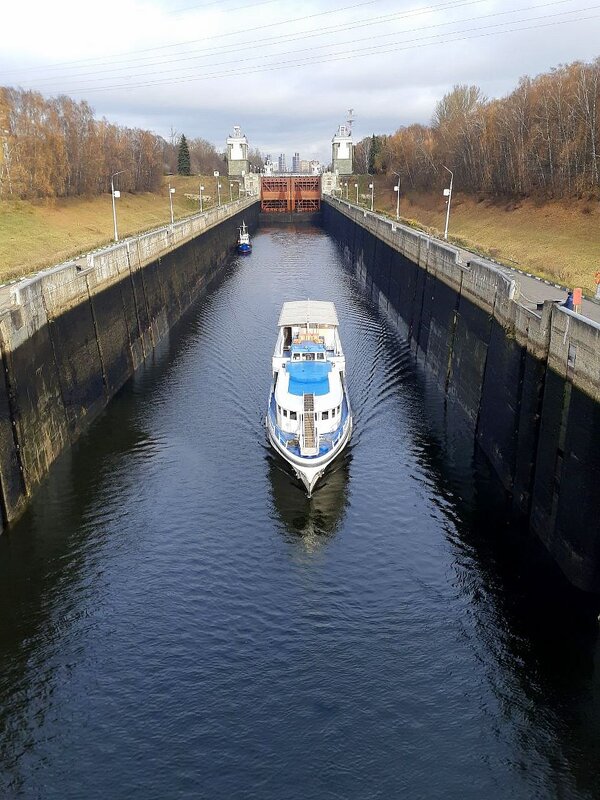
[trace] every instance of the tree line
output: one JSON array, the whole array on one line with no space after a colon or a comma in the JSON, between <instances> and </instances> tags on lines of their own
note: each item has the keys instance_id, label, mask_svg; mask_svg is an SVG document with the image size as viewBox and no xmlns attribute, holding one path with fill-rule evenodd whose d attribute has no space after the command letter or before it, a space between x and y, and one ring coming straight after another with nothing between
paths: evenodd
<instances>
[{"instance_id":1,"label":"tree line","mask_svg":"<svg viewBox=\"0 0 600 800\"><path fill-rule=\"evenodd\" d=\"M226 174L226 160L213 145L201 138L187 140L172 129L169 141L149 131L119 126L94 117L94 111L86 101L77 102L66 96L46 98L37 92L0 87L0 199L14 198L27 199L95 195L110 191L111 176L119 172L114 185L125 192L158 191L165 173L198 174L207 175L216 170ZM189 163L182 168L178 161L182 137L188 150Z\"/></svg>"},{"instance_id":2,"label":"tree line","mask_svg":"<svg viewBox=\"0 0 600 800\"><path fill-rule=\"evenodd\" d=\"M416 124L401 128L391 135L371 136L358 143L355 149L355 167L358 172L400 174L401 187L428 190L439 187L443 175L446 182L448 176L443 167L453 170L455 188L466 192L499 195L538 195L557 198L586 194L598 195L600 170L600 57L590 63L578 62L562 66L534 78L524 77L509 95L500 99L488 100L477 86L457 85L437 105L430 126Z\"/></svg>"},{"instance_id":3,"label":"tree line","mask_svg":"<svg viewBox=\"0 0 600 800\"><path fill-rule=\"evenodd\" d=\"M163 139L148 131L118 126L110 123L106 119L96 120L92 109L86 101L77 102L65 96L47 99L37 92L0 87L0 133L2 149L0 164L0 196L26 199L99 194L110 189L111 175L119 171L119 188L128 191L154 191L160 186L163 169Z\"/></svg>"}]
</instances>

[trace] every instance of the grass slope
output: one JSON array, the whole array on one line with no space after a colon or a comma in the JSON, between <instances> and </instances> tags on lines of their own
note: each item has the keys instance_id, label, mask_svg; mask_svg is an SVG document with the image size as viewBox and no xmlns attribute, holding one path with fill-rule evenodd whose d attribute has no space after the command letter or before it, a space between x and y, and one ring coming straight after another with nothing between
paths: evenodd
<instances>
[{"instance_id":1,"label":"grass slope","mask_svg":"<svg viewBox=\"0 0 600 800\"><path fill-rule=\"evenodd\" d=\"M595 293L595 273L600 270L600 204L596 201L577 200L541 204L529 199L514 201L498 201L455 194L452 202L449 230L450 239L509 265L542 276L571 287L580 286L590 295ZM445 222L445 205L443 197L414 193L401 196L401 216L441 236ZM395 216L395 194L381 186L381 209Z\"/></svg>"},{"instance_id":2,"label":"grass slope","mask_svg":"<svg viewBox=\"0 0 600 800\"><path fill-rule=\"evenodd\" d=\"M497 202L454 194L449 235L463 245L506 263L570 286L582 286L589 294L595 291L594 275L600 268L600 204L596 201L579 201L538 204L531 200ZM98 197L50 201L37 203L13 202L0 203L0 280L8 280L63 261L113 241L113 221L110 193ZM120 238L168 223L170 219L168 184L175 188L174 213L177 219L194 213L198 207L197 197L201 181L204 186L205 209L217 203L216 180L212 177L195 177L170 176L164 179L162 191L156 194L123 195L116 202ZM436 233L443 231L445 216L444 198L440 195L410 193L401 197L401 217ZM377 209L395 215L396 201L389 179L375 178L375 204ZM363 201L369 204L368 175L349 179L349 196L355 197L354 183L358 182ZM228 178L220 178L222 201L229 198ZM237 194L237 183L232 182L234 199Z\"/></svg>"},{"instance_id":3,"label":"grass slope","mask_svg":"<svg viewBox=\"0 0 600 800\"><path fill-rule=\"evenodd\" d=\"M24 275L58 263L113 241L113 220L111 198L110 193L92 198L73 198L33 203L20 201L0 203L0 281ZM174 216L180 218L198 211L198 200L186 197L186 193L198 196L200 179L171 176L166 178L161 193L123 194L116 201L119 238L164 225L170 221L168 182L177 190L173 196ZM216 204L215 178L201 178L204 187L205 209ZM222 199L229 199L227 178L222 178ZM237 185L233 184L233 196L236 197Z\"/></svg>"}]
</instances>

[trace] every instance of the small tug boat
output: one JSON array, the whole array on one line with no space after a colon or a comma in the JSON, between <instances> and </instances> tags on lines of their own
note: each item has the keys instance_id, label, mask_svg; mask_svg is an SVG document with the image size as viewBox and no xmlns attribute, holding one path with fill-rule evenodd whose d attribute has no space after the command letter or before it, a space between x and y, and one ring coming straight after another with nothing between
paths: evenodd
<instances>
[{"instance_id":1,"label":"small tug boat","mask_svg":"<svg viewBox=\"0 0 600 800\"><path fill-rule=\"evenodd\" d=\"M334 304L330 302L308 301L284 302L279 319L279 333L273 357L273 378L266 421L269 438L273 447L292 467L305 486L310 497L315 485L327 467L343 450L350 438L352 427L352 416L345 379L345 360L338 333L338 319Z\"/></svg>"},{"instance_id":2,"label":"small tug boat","mask_svg":"<svg viewBox=\"0 0 600 800\"><path fill-rule=\"evenodd\" d=\"M244 221L239 229L239 235L237 244L237 248L238 252L243 253L250 253L252 250L252 245L250 241L250 236L247 227Z\"/></svg>"}]
</instances>

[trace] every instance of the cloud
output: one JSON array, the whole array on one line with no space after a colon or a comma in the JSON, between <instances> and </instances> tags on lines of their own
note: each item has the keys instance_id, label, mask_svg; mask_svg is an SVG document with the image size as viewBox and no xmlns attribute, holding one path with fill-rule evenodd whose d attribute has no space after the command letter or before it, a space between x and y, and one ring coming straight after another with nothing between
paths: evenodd
<instances>
[{"instance_id":1,"label":"cloud","mask_svg":"<svg viewBox=\"0 0 600 800\"><path fill-rule=\"evenodd\" d=\"M0 60L0 83L37 89L46 95L65 93L90 102L97 114L117 123L146 128L167 136L172 127L191 138L201 136L221 147L234 124L240 124L253 144L266 152L317 156L329 162L331 137L351 106L356 110L355 137L390 131L412 122L429 123L437 101L457 83L477 84L490 98L508 93L523 74L535 75L561 63L596 58L598 21L581 0L504 0L457 0L453 2L417 2L381 0L312 0L299 6L287 0L184 0L177 6L162 0L107 0L83 5L75 0L33 1L27 4L11 4L2 12L6 31Z\"/></svg>"}]
</instances>

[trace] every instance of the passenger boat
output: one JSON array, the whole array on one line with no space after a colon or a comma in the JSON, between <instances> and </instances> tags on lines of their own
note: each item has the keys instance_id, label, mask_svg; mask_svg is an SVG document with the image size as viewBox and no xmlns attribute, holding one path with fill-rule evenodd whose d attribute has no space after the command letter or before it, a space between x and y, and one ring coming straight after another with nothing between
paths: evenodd
<instances>
[{"instance_id":1,"label":"passenger boat","mask_svg":"<svg viewBox=\"0 0 600 800\"><path fill-rule=\"evenodd\" d=\"M252 245L250 241L250 236L247 227L244 221L239 229L239 234L238 238L237 247L238 252L243 253L249 253L252 249Z\"/></svg>"},{"instance_id":2,"label":"passenger boat","mask_svg":"<svg viewBox=\"0 0 600 800\"><path fill-rule=\"evenodd\" d=\"M310 496L317 482L328 466L343 450L350 438L352 427L352 416L345 379L345 359L338 333L338 319L334 304L330 302L308 301L284 302L279 319L279 332L272 361L273 377L266 420L269 439L275 450L290 464Z\"/></svg>"}]
</instances>

